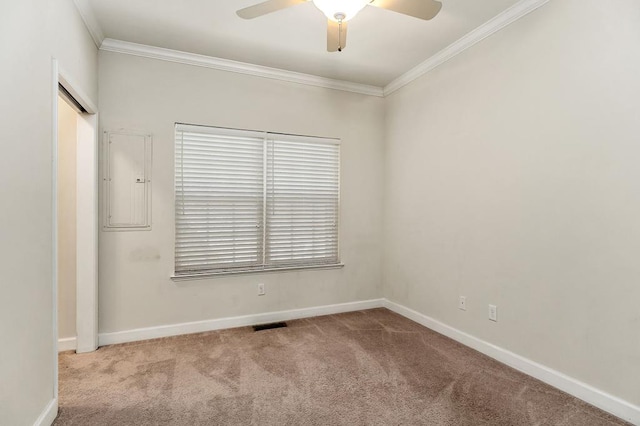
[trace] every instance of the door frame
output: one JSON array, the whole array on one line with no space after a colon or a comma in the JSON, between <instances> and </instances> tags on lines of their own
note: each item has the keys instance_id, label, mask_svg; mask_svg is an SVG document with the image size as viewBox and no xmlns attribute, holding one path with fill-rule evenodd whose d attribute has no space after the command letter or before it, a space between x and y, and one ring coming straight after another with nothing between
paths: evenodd
<instances>
[{"instance_id":1,"label":"door frame","mask_svg":"<svg viewBox=\"0 0 640 426\"><path fill-rule=\"evenodd\" d=\"M52 187L53 289L53 334L55 398L58 394L58 233L57 227L58 155L58 88L61 84L88 113L78 113L76 201L76 245L77 249L76 290L76 353L96 351L98 344L98 235L99 229L98 190L99 186L98 161L99 146L98 131L98 109L93 101L60 65L57 59L53 57L52 62Z\"/></svg>"}]
</instances>

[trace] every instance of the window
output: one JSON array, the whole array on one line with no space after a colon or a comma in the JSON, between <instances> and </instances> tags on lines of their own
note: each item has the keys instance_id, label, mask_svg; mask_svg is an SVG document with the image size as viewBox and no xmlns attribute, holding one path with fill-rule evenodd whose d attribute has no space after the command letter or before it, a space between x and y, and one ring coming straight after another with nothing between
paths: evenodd
<instances>
[{"instance_id":1,"label":"window","mask_svg":"<svg viewBox=\"0 0 640 426\"><path fill-rule=\"evenodd\" d=\"M209 274L339 265L338 234L340 146L338 140L178 124L176 128L175 174L176 214L175 277Z\"/></svg>"}]
</instances>

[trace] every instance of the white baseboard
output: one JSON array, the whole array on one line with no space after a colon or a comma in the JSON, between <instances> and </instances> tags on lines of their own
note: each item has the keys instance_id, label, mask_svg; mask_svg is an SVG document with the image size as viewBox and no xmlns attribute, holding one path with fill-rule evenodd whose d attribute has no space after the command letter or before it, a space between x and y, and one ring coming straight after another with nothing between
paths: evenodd
<instances>
[{"instance_id":1,"label":"white baseboard","mask_svg":"<svg viewBox=\"0 0 640 426\"><path fill-rule=\"evenodd\" d=\"M504 349L461 331L411 309L389 300L385 299L383 306L403 316L480 352L498 361L550 385L629 422L640 426L640 407L609 394L569 376Z\"/></svg>"},{"instance_id":2,"label":"white baseboard","mask_svg":"<svg viewBox=\"0 0 640 426\"><path fill-rule=\"evenodd\" d=\"M58 411L58 400L54 397L47 405L36 421L35 420L34 426L51 426L57 415Z\"/></svg>"},{"instance_id":3,"label":"white baseboard","mask_svg":"<svg viewBox=\"0 0 640 426\"><path fill-rule=\"evenodd\" d=\"M99 346L144 340L156 338L203 332L238 327L274 322L355 311L380 307L384 306L384 299L375 299L371 300L353 302L274 312L201 321L176 324L99 334Z\"/></svg>"},{"instance_id":4,"label":"white baseboard","mask_svg":"<svg viewBox=\"0 0 640 426\"><path fill-rule=\"evenodd\" d=\"M76 339L75 337L71 337L69 338L64 338L58 339L58 352L60 352L72 350L76 350Z\"/></svg>"}]
</instances>

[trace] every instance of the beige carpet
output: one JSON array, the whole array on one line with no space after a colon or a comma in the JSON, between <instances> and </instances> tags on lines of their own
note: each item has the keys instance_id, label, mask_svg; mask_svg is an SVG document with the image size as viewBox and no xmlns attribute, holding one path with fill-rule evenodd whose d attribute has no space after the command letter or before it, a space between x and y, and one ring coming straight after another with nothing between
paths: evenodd
<instances>
[{"instance_id":1,"label":"beige carpet","mask_svg":"<svg viewBox=\"0 0 640 426\"><path fill-rule=\"evenodd\" d=\"M291 321L286 328L254 332L250 327L103 347L91 354L64 353L60 355L60 411L55 425L494 425L619 425L625 423L570 396L516 371L385 309L366 311Z\"/></svg>"}]
</instances>

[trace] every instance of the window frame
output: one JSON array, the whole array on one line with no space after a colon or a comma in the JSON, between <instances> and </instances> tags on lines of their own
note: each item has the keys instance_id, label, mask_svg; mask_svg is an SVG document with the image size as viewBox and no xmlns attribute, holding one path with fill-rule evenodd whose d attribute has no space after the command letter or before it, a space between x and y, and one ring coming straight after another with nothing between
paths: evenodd
<instances>
[{"instance_id":1,"label":"window frame","mask_svg":"<svg viewBox=\"0 0 640 426\"><path fill-rule=\"evenodd\" d=\"M173 177L174 213L173 223L174 237L174 256L172 280L179 281L205 279L218 276L281 272L285 271L335 269L344 267L341 258L341 170L341 139L333 138L239 129L205 125L198 125L176 122L174 128L174 166ZM263 161L262 172L264 181L262 186L263 198L263 210L261 220L262 245L260 250L263 254L261 264L252 266L226 267L213 268L200 271L195 270L182 272L176 271L177 261L177 255L176 244L178 232L178 218L177 214L178 204L178 160L177 155L178 145L182 143L178 137L180 131L188 131L189 128L195 131L199 130L214 134L216 129L223 135L227 132L244 132L248 135L254 135L259 134L263 136ZM271 168L268 164L267 153L269 143L274 142L274 138L294 141L300 143L327 144L337 146L337 174L336 225L335 235L336 241L336 260L325 263L303 263L287 265L274 265L266 263L266 253L268 243L267 230L268 209L267 200L269 198L267 180L267 171ZM185 167L180 163L181 168Z\"/></svg>"}]
</instances>

